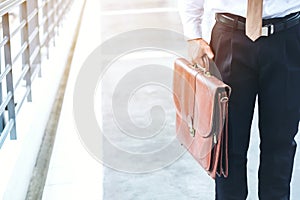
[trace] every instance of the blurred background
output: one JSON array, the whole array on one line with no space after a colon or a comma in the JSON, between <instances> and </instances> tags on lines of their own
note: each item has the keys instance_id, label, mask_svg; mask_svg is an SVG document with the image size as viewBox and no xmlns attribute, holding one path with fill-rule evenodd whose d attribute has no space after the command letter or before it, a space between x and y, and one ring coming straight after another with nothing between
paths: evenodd
<instances>
[{"instance_id":1,"label":"blurred background","mask_svg":"<svg viewBox=\"0 0 300 200\"><path fill-rule=\"evenodd\" d=\"M165 200L169 199L180 200L214 200L214 182L177 141L175 131L175 111L172 92L173 62L177 57L187 57L187 46L184 38L176 1L166 0L129 0L125 1L107 0L0 0L1 25L0 40L0 105L0 199L11 200L31 199L58 200L62 199L121 200ZM259 152L258 121L256 108L251 131L251 142L248 156L249 200L257 200L257 176ZM291 200L299 199L300 173L300 156L297 150L291 190ZM213 13L205 13L204 36L208 42L214 21ZM296 139L299 143L299 134Z\"/></svg>"}]
</instances>

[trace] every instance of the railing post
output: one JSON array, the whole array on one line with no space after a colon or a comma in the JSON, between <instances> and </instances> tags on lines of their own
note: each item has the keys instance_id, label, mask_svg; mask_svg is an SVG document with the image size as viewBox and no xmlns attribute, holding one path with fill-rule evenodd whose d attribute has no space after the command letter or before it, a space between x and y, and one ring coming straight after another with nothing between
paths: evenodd
<instances>
[{"instance_id":1,"label":"railing post","mask_svg":"<svg viewBox=\"0 0 300 200\"><path fill-rule=\"evenodd\" d=\"M14 92L13 83L12 70L9 70L9 71L6 76L6 84L7 94L11 93L12 96L8 103L7 107L8 109L8 121L10 121L12 119L14 121L13 126L10 132L10 139L15 139L17 138L16 133L16 125L14 97ZM12 66L11 53L10 37L9 20L9 14L7 13L2 16L3 30L3 38L6 37L8 37L9 38L7 43L4 46L5 68L10 67Z\"/></svg>"},{"instance_id":2,"label":"railing post","mask_svg":"<svg viewBox=\"0 0 300 200\"><path fill-rule=\"evenodd\" d=\"M0 135L1 137L1 132L2 132L5 126L5 123L3 114L1 114L0 117ZM3 100L2 93L2 82L0 82L0 105L1 105ZM1 63L1 52L0 54L0 65ZM1 65L0 67L0 74L1 72Z\"/></svg>"},{"instance_id":3,"label":"railing post","mask_svg":"<svg viewBox=\"0 0 300 200\"><path fill-rule=\"evenodd\" d=\"M52 43L53 41L53 46L55 46L55 27L56 29L55 22L55 13L56 15L55 11L56 13L55 9L55 5L54 0L50 0L51 4L50 3L51 7L52 14L51 17L51 24L52 22L51 27L51 36L53 40Z\"/></svg>"},{"instance_id":4,"label":"railing post","mask_svg":"<svg viewBox=\"0 0 300 200\"><path fill-rule=\"evenodd\" d=\"M33 75L35 75L36 72L40 72L40 60L41 62L40 53L40 48L39 29L38 18L37 11L38 13L37 6L37 1L35 0L31 0L29 1L27 0L27 18L29 18L28 21L28 35L29 39L28 39L30 44L29 47L30 57L30 61Z\"/></svg>"},{"instance_id":5,"label":"railing post","mask_svg":"<svg viewBox=\"0 0 300 200\"><path fill-rule=\"evenodd\" d=\"M50 39L49 26L49 20L48 15L49 7L48 9L49 0L42 0L46 3L45 4L43 8L43 20L45 17L45 21L43 25L43 32L46 36L45 40L45 44L44 44L46 47L47 55L47 59L49 59L49 43Z\"/></svg>"},{"instance_id":6,"label":"railing post","mask_svg":"<svg viewBox=\"0 0 300 200\"><path fill-rule=\"evenodd\" d=\"M27 101L32 101L31 82L31 72L30 53L30 48L28 30L28 18L27 5L27 1L24 1L20 6L20 17L21 21L24 20L26 21L26 25L21 29L21 47L23 44L27 44L27 46L23 54L22 55L22 67L24 70L24 68L27 64L29 68L24 78L26 81L26 87L29 88L30 88L30 92L29 92L27 97Z\"/></svg>"},{"instance_id":7,"label":"railing post","mask_svg":"<svg viewBox=\"0 0 300 200\"><path fill-rule=\"evenodd\" d=\"M37 34L38 40L39 51L38 60L39 58L38 62L40 66L42 62L41 54L42 44L41 46L40 33L41 32L40 25L40 20L39 13L40 15L39 9L39 5L38 0L35 0L35 6L38 12L37 13L36 17L37 21L36 26L38 27L39 31L38 36ZM39 75L40 78L42 75L42 68L40 68L39 72L38 76Z\"/></svg>"},{"instance_id":8,"label":"railing post","mask_svg":"<svg viewBox=\"0 0 300 200\"><path fill-rule=\"evenodd\" d=\"M40 33L39 24L39 15L38 8L39 10L38 5L38 0L31 0L33 1L32 10L37 10L37 12L33 20L33 27L37 27L38 29L38 34L36 36L36 47L38 47L39 51L37 56L34 62L34 64L39 66L40 70L39 68L39 72L38 74L40 78L42 74L41 73L41 45L39 31Z\"/></svg>"}]
</instances>

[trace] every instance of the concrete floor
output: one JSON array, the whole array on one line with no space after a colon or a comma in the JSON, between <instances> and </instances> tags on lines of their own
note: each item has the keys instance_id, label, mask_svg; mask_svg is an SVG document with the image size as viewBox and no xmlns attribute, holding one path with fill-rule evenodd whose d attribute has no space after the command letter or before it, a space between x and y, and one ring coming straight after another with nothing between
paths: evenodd
<instances>
[{"instance_id":1,"label":"concrete floor","mask_svg":"<svg viewBox=\"0 0 300 200\"><path fill-rule=\"evenodd\" d=\"M175 1L167 0L156 0L104 1L88 0L82 26L68 85L60 122L43 199L81 199L128 200L134 199L143 200L155 199L164 200L172 199L177 200L186 200L197 199L210 200L214 199L214 183L199 166L187 152L182 149L175 138L174 109L171 90L172 84L172 64L177 52L181 54L186 50L179 35L175 35L171 38L159 38L149 34L149 40L159 46L170 47L170 41L175 43L170 49L147 49L143 37L134 31L128 35L123 32L144 28L155 28L171 30L181 33L182 31ZM94 143L103 148L100 156L96 153L85 143L83 134L79 130L80 142L72 117L73 94L77 76L86 59L94 49L106 45L107 49L99 49L107 52L101 55L98 61L107 58L117 58L112 62L103 74L95 95L95 114L104 137L99 143ZM248 173L249 177L249 200L257 200L257 184L258 148L259 144L257 122L257 112L255 112L251 134L251 143L249 153ZM295 189L300 186L300 156L297 152L292 185L292 200L297 200L300 195L300 191ZM124 47L131 47L125 53L121 54L117 50ZM87 116L83 116L82 120L92 120ZM96 66L94 72L98 73L96 69L103 66ZM95 161L99 159L104 166ZM120 43L114 43L121 38ZM141 43L145 46L138 48ZM127 36L134 40L128 40ZM86 151L90 152L89 156Z\"/></svg>"}]
</instances>

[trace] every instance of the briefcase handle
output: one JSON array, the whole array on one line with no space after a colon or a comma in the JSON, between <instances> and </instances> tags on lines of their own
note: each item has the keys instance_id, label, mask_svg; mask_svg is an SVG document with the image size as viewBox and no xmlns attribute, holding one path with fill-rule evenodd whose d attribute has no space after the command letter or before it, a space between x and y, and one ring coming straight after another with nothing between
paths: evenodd
<instances>
[{"instance_id":1,"label":"briefcase handle","mask_svg":"<svg viewBox=\"0 0 300 200\"><path fill-rule=\"evenodd\" d=\"M204 67L197 63L196 62L193 66L193 68L198 69L202 72L203 72L204 75L208 77L212 76L211 75L209 67L210 63L210 60L207 55L204 55L202 58L204 65Z\"/></svg>"}]
</instances>

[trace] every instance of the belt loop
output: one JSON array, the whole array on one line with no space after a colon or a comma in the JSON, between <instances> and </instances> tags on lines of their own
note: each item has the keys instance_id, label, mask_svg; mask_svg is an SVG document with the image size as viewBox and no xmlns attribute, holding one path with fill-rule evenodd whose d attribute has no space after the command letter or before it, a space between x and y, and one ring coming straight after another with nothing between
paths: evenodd
<instances>
[{"instance_id":1,"label":"belt loop","mask_svg":"<svg viewBox=\"0 0 300 200\"><path fill-rule=\"evenodd\" d=\"M238 26L238 20L239 22L238 18L239 20L238 16L234 16L233 18L234 20L234 24L233 29L235 29L236 30Z\"/></svg>"}]
</instances>

